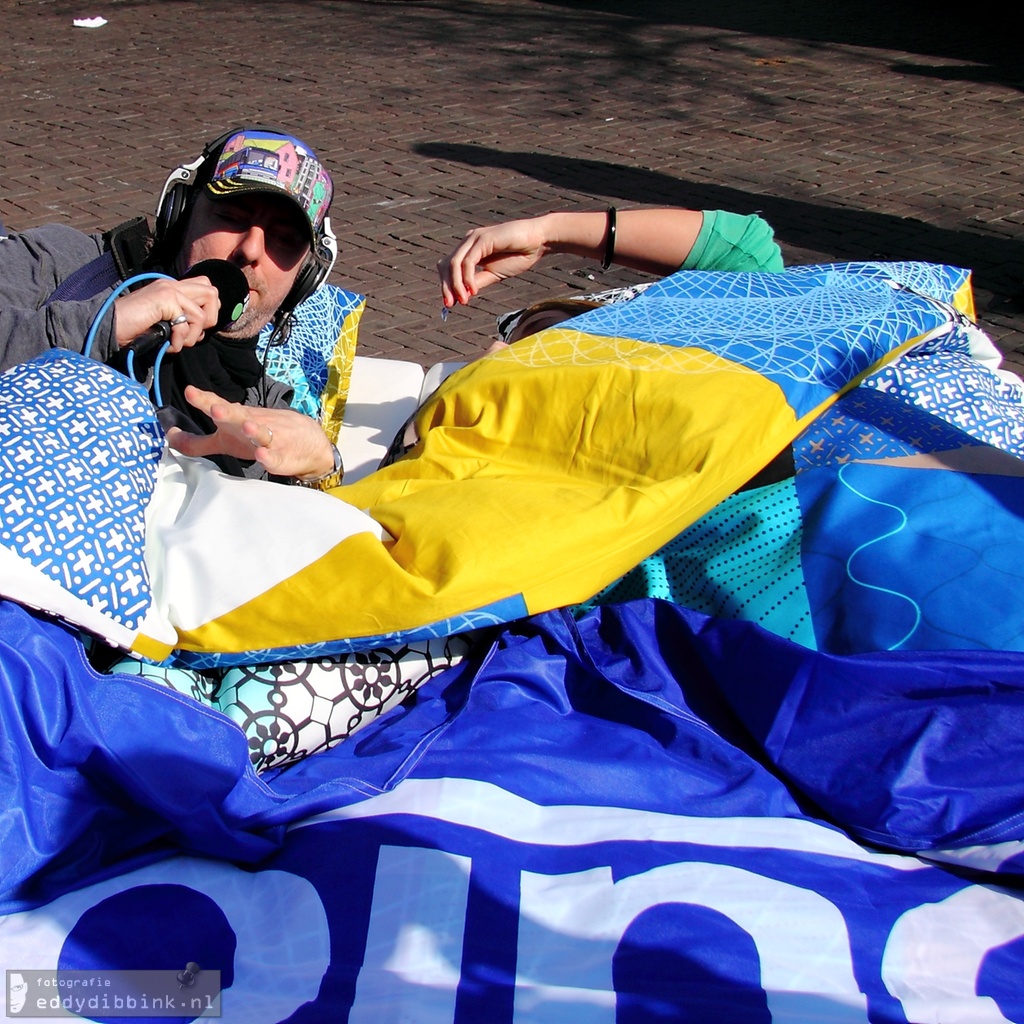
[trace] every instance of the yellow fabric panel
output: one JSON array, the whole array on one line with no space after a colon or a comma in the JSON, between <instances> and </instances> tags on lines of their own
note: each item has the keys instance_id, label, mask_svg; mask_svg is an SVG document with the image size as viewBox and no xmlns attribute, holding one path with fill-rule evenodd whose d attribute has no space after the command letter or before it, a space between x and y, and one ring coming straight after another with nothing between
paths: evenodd
<instances>
[{"instance_id":1,"label":"yellow fabric panel","mask_svg":"<svg viewBox=\"0 0 1024 1024\"><path fill-rule=\"evenodd\" d=\"M171 645L152 638L140 633L134 638L129 649L133 653L141 657L159 662L167 658L175 648Z\"/></svg>"},{"instance_id":2,"label":"yellow fabric panel","mask_svg":"<svg viewBox=\"0 0 1024 1024\"><path fill-rule=\"evenodd\" d=\"M321 423L325 432L333 444L337 442L342 424L349 391L353 361L356 351L359 324L365 308L365 299L356 308L345 316L339 335L327 363L328 377L322 400Z\"/></svg>"},{"instance_id":3,"label":"yellow fabric panel","mask_svg":"<svg viewBox=\"0 0 1024 1024\"><path fill-rule=\"evenodd\" d=\"M749 479L791 441L800 428L780 389L761 375L700 350L670 348L622 338L600 338L558 328L466 367L446 383L419 414L420 444L407 458L358 482L335 490L333 495L367 511L395 538L385 545L367 535L354 536L286 582L180 640L183 648L233 652L400 631L474 610L521 590L531 613L585 599L636 564Z\"/></svg>"},{"instance_id":4,"label":"yellow fabric panel","mask_svg":"<svg viewBox=\"0 0 1024 1024\"><path fill-rule=\"evenodd\" d=\"M977 318L972 287L972 277L969 273L966 278L953 297L952 306L967 316L972 320L976 322Z\"/></svg>"}]
</instances>

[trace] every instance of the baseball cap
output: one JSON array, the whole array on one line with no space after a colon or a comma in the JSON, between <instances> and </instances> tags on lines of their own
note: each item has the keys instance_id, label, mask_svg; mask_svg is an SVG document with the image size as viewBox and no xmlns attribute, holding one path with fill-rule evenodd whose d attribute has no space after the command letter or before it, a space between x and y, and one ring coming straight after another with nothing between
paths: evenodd
<instances>
[{"instance_id":1,"label":"baseball cap","mask_svg":"<svg viewBox=\"0 0 1024 1024\"><path fill-rule=\"evenodd\" d=\"M298 206L310 228L312 245L316 245L333 196L333 184L330 174L311 149L294 136L259 129L241 129L229 137L220 150L205 187L210 195L221 198L247 192L267 192L284 194Z\"/></svg>"}]
</instances>

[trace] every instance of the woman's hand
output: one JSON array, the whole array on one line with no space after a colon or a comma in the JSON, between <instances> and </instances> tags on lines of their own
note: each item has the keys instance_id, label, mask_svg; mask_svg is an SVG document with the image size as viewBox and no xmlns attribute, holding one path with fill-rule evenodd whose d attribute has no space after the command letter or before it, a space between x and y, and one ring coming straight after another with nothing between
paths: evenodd
<instances>
[{"instance_id":1,"label":"woman's hand","mask_svg":"<svg viewBox=\"0 0 1024 1024\"><path fill-rule=\"evenodd\" d=\"M520 274L534 266L549 250L546 234L548 217L542 217L511 221L471 230L451 253L438 262L437 269L440 278L443 302L446 307L466 303L481 290L492 284Z\"/></svg>"}]
</instances>

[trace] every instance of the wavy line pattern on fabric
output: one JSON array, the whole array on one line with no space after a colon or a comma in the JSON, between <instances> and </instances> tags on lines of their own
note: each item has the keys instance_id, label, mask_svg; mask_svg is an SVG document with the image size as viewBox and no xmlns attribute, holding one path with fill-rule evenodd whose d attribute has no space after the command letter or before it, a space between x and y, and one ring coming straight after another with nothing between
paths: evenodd
<instances>
[{"instance_id":1,"label":"wavy line pattern on fabric","mask_svg":"<svg viewBox=\"0 0 1024 1024\"><path fill-rule=\"evenodd\" d=\"M854 572L852 564L859 554L889 538L897 535L905 530L909 521L905 512L898 506L872 498L856 488L846 478L847 466L842 466L837 477L843 487L866 502L893 510L902 518L899 526L861 544L846 559L846 572L850 581L859 586L905 600L914 609L914 624L899 641L886 647L887 650L895 650L902 646L916 631L921 622L921 609L917 602L907 595L891 589L878 586L858 577Z\"/></svg>"}]
</instances>

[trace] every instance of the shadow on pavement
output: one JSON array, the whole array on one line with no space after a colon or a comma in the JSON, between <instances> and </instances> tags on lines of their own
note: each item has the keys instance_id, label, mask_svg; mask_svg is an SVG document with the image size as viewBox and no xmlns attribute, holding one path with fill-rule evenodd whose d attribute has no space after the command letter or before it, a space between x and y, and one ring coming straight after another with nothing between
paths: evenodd
<instances>
[{"instance_id":1,"label":"shadow on pavement","mask_svg":"<svg viewBox=\"0 0 1024 1024\"><path fill-rule=\"evenodd\" d=\"M1024 90L1024 62L1020 58L1019 15L1011 15L1012 7L1003 7L1001 15L992 4L980 9L916 0L866 0L857 4L823 3L818 0L791 0L784 4L750 0L693 0L684 4L674 0L637 0L627 5L618 0L537 0L542 6L591 11L594 15L625 15L639 22L709 27L752 35L891 50L970 63L952 66L897 63L890 70L903 73L1007 85Z\"/></svg>"}]
</instances>

